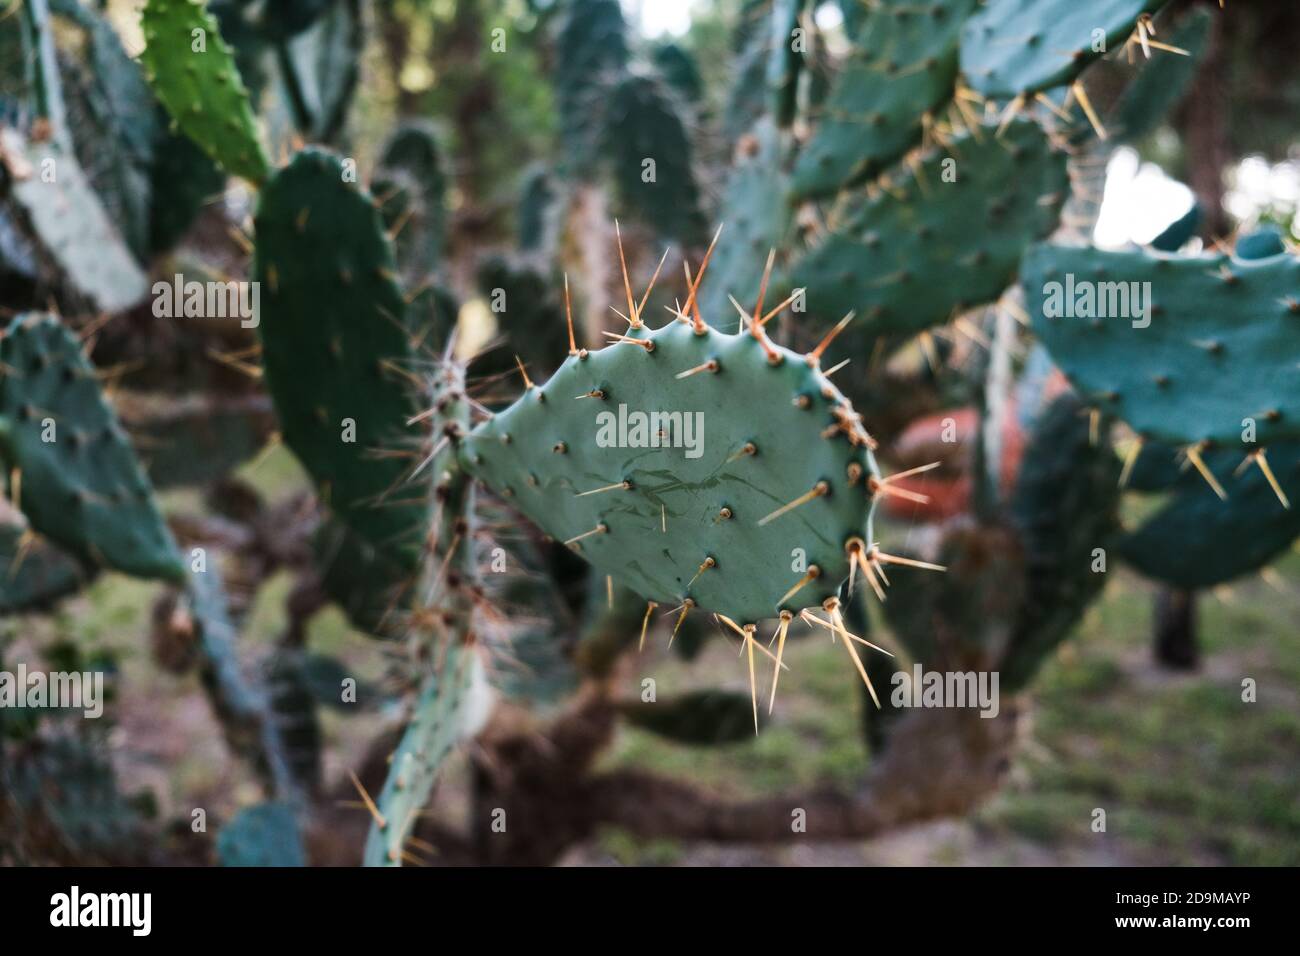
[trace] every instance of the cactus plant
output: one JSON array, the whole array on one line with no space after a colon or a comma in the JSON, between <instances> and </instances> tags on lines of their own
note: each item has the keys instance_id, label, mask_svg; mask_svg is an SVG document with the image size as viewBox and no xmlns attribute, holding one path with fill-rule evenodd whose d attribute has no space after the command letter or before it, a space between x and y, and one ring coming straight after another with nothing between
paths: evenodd
<instances>
[{"instance_id":1,"label":"cactus plant","mask_svg":"<svg viewBox=\"0 0 1300 956\"><path fill-rule=\"evenodd\" d=\"M217 23L202 5L183 0L149 0L143 9L142 22L146 45L141 56L153 89L180 129L230 172L258 184L268 176L268 162L261 145L247 91Z\"/></svg>"},{"instance_id":2,"label":"cactus plant","mask_svg":"<svg viewBox=\"0 0 1300 956\"><path fill-rule=\"evenodd\" d=\"M992 0L966 22L961 38L960 61L962 72L971 87L984 96L1009 98L1026 95L1069 83L1091 62L1131 34L1141 15L1156 12L1167 0L1099 0L1084 6L1067 0Z\"/></svg>"},{"instance_id":3,"label":"cactus plant","mask_svg":"<svg viewBox=\"0 0 1300 956\"><path fill-rule=\"evenodd\" d=\"M0 339L0 450L11 469L17 470L21 487L14 492L33 529L88 561L142 577L182 580L183 570L175 542L157 510L151 487L116 417L104 398L94 367L84 357L80 340L52 315L34 313L17 316Z\"/></svg>"},{"instance_id":4,"label":"cactus plant","mask_svg":"<svg viewBox=\"0 0 1300 956\"><path fill-rule=\"evenodd\" d=\"M962 26L976 5L974 0L950 0L923 9L902 0L880 4L866 17L863 31L854 38L853 52L836 77L814 135L800 155L791 178L796 196L832 195L843 185L870 178L892 165L922 139L923 129L952 98L957 74L958 39Z\"/></svg>"},{"instance_id":5,"label":"cactus plant","mask_svg":"<svg viewBox=\"0 0 1300 956\"><path fill-rule=\"evenodd\" d=\"M914 167L897 175L889 187L844 195L832 216L830 234L791 265L791 284L807 289L808 312L824 321L833 321L849 311L857 311L859 321L849 334L852 343L891 332L917 332L947 321L956 313L996 298L1014 277L1025 246L1051 232L1068 191L1065 156L1051 146L1040 125L1027 120L1015 120L997 137L991 129L971 131L952 140L953 157L935 148ZM868 353L869 345L849 346L852 354Z\"/></svg>"},{"instance_id":6,"label":"cactus plant","mask_svg":"<svg viewBox=\"0 0 1300 956\"><path fill-rule=\"evenodd\" d=\"M1023 265L1024 285L1035 330L1062 369L1090 400L1129 423L1142 436L1192 446L1205 442L1240 443L1253 420L1255 442L1300 438L1300 391L1287 385L1298 375L1291 357L1300 321L1300 262L1287 254L1252 260L1221 254L1174 257L1140 251L1107 252L1089 248L1042 245L1030 250Z\"/></svg>"}]
</instances>

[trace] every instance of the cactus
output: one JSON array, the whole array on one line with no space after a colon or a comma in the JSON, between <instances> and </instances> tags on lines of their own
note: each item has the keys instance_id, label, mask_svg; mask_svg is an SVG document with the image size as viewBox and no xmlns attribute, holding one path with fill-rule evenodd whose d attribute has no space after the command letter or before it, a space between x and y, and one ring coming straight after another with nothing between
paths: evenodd
<instances>
[{"instance_id":1,"label":"cactus","mask_svg":"<svg viewBox=\"0 0 1300 956\"><path fill-rule=\"evenodd\" d=\"M148 292L148 280L112 223L73 154L64 150L54 141L25 143L15 129L0 129L0 148L11 158L11 169L15 168L10 193L25 212L35 235L53 258L71 288L88 298L96 309L111 312L124 310L143 300Z\"/></svg>"},{"instance_id":2,"label":"cactus","mask_svg":"<svg viewBox=\"0 0 1300 956\"><path fill-rule=\"evenodd\" d=\"M201 4L183 0L148 0L142 13L142 24L146 45L141 55L152 88L180 129L229 172L260 184L268 175L269 163L262 149L248 95L230 49L222 37L216 21Z\"/></svg>"},{"instance_id":3,"label":"cactus","mask_svg":"<svg viewBox=\"0 0 1300 956\"><path fill-rule=\"evenodd\" d=\"M263 21L263 31L275 44L280 80L300 134L320 143L333 143L340 137L360 78L360 60L364 46L360 0L331 0L326 13L297 35L287 40L283 35L285 31Z\"/></svg>"},{"instance_id":4,"label":"cactus","mask_svg":"<svg viewBox=\"0 0 1300 956\"><path fill-rule=\"evenodd\" d=\"M703 239L705 224L684 117L661 80L632 72L613 88L606 109L603 147L613 169L619 197L662 236L693 245ZM653 171L648 169L648 161L654 161Z\"/></svg>"},{"instance_id":5,"label":"cactus","mask_svg":"<svg viewBox=\"0 0 1300 956\"><path fill-rule=\"evenodd\" d=\"M365 849L365 863L369 866L401 865L408 852L404 848L419 813L428 800L442 762L467 729L467 721L472 719L471 691L480 667L473 619L479 591L476 562L473 489L458 460L457 445L469 421L462 371L449 363L433 376L429 397L433 425L429 461L435 484L430 509L429 539L410 622L410 638L420 650L421 685L414 712L393 758L386 783L375 802L377 808ZM434 622L441 637L433 639Z\"/></svg>"},{"instance_id":6,"label":"cactus","mask_svg":"<svg viewBox=\"0 0 1300 956\"><path fill-rule=\"evenodd\" d=\"M1041 245L1028 252L1023 267L1023 280L1033 327L1056 361L1087 398L1129 423L1141 436L1192 446L1205 442L1240 443L1247 418L1256 421L1258 443L1300 437L1300 390L1287 384L1298 378L1293 356L1300 327L1300 261L1286 254L1251 260L1220 254L1173 257L1139 251L1106 252L1089 248ZM1136 314L1146 289L1145 315ZM1134 313L1100 318L1105 311Z\"/></svg>"},{"instance_id":7,"label":"cactus","mask_svg":"<svg viewBox=\"0 0 1300 956\"><path fill-rule=\"evenodd\" d=\"M222 866L248 867L300 867L305 865L305 855L298 832L293 807L283 802L264 802L243 808L221 828L216 839L216 852Z\"/></svg>"},{"instance_id":8,"label":"cactus","mask_svg":"<svg viewBox=\"0 0 1300 956\"><path fill-rule=\"evenodd\" d=\"M396 232L395 244L397 258L404 283L413 288L425 281L437 270L442 253L447 225L446 198L447 178L442 166L441 153L433 127L425 123L409 121L398 127L385 144L377 171L371 182L371 191L382 204L383 219L387 227Z\"/></svg>"},{"instance_id":9,"label":"cactus","mask_svg":"<svg viewBox=\"0 0 1300 956\"><path fill-rule=\"evenodd\" d=\"M916 168L899 174L889 188L847 195L833 212L830 235L791 266L792 285L806 288L808 311L825 322L855 310L859 318L850 328L847 345L852 354L867 354L871 348L862 338L897 332L914 333L945 322L956 313L996 298L1014 277L1025 246L1052 231L1068 190L1065 155L1053 149L1041 128L1029 120L1015 120L997 137L991 129L955 137L951 157L937 151L928 152Z\"/></svg>"},{"instance_id":10,"label":"cactus","mask_svg":"<svg viewBox=\"0 0 1300 956\"><path fill-rule=\"evenodd\" d=\"M568 178L579 179L590 174L595 167L604 127L604 112L609 91L623 78L630 57L624 19L618 0L564 0L556 46L555 91L565 157L561 169Z\"/></svg>"},{"instance_id":11,"label":"cactus","mask_svg":"<svg viewBox=\"0 0 1300 956\"><path fill-rule=\"evenodd\" d=\"M394 252L373 199L346 179L342 160L319 149L303 150L268 182L260 197L255 219L256 243L253 271L263 290L260 335L266 379L281 422L283 439L309 471L334 514L364 539L412 570L419 547L420 506L409 502L410 494L399 487L413 463L400 453L411 446L405 424L417 411L412 384L413 349L403 324L407 306L397 280Z\"/></svg>"},{"instance_id":12,"label":"cactus","mask_svg":"<svg viewBox=\"0 0 1300 956\"><path fill-rule=\"evenodd\" d=\"M595 353L573 353L543 387L530 386L514 405L473 429L461 446L464 466L556 538L574 544L596 567L642 595L667 606L700 606L745 624L835 598L864 530L870 542L869 517L879 479L869 439L848 402L809 359L768 342L763 333L730 335L679 321L653 331L637 321L624 340ZM628 410L681 412L676 422L642 426L634 447L620 447L620 417ZM803 581L789 571L792 549L804 549L810 572ZM709 432L692 437L686 431L700 415ZM665 448L649 429L672 428ZM687 439L701 443L694 452L681 447Z\"/></svg>"},{"instance_id":13,"label":"cactus","mask_svg":"<svg viewBox=\"0 0 1300 956\"><path fill-rule=\"evenodd\" d=\"M168 398L158 394L121 391L116 395L116 406L126 428L140 448L151 481L157 489L208 483L230 473L261 450L274 430L274 421L267 402L261 396L218 398L197 394Z\"/></svg>"},{"instance_id":14,"label":"cactus","mask_svg":"<svg viewBox=\"0 0 1300 956\"><path fill-rule=\"evenodd\" d=\"M788 178L781 166L780 135L770 120L764 119L738 145L736 162L729 176L719 212L723 225L710 266L710 281L700 290L700 310L725 331L736 330L740 320L728 301L729 294L740 297L750 294L760 283L764 261L770 250L781 248L790 225L791 209L785 200Z\"/></svg>"},{"instance_id":15,"label":"cactus","mask_svg":"<svg viewBox=\"0 0 1300 956\"><path fill-rule=\"evenodd\" d=\"M94 368L84 357L80 340L53 316L33 313L15 317L0 340L0 450L9 466L19 472L21 508L34 529L85 560L137 576L181 581L183 571L175 544L156 507L152 489L113 411L106 402Z\"/></svg>"},{"instance_id":16,"label":"cactus","mask_svg":"<svg viewBox=\"0 0 1300 956\"><path fill-rule=\"evenodd\" d=\"M1156 12L1167 0L1097 0L1083 5L1070 0L991 0L965 23L960 42L960 64L963 75L973 89L984 96L1006 98L1027 95L1071 82L1091 62L1129 36L1142 14Z\"/></svg>"},{"instance_id":17,"label":"cactus","mask_svg":"<svg viewBox=\"0 0 1300 956\"><path fill-rule=\"evenodd\" d=\"M1099 548L1104 554L1118 536L1119 466L1106 440L1093 441L1089 419L1076 396L1067 393L1056 399L1036 422L1011 501L1012 515L1024 549L1025 601L1017 616L1000 667L1006 691L1023 689L1045 659L1069 634L1104 586L1105 576L1094 565Z\"/></svg>"},{"instance_id":18,"label":"cactus","mask_svg":"<svg viewBox=\"0 0 1300 956\"><path fill-rule=\"evenodd\" d=\"M952 98L957 72L958 39L962 25L976 5L974 0L948 0L923 9L905 0L891 0L880 5L866 17L864 30L855 39L853 52L836 77L816 131L799 158L792 176L793 191L800 198L834 193L840 186L875 176L895 162L922 139L923 126Z\"/></svg>"},{"instance_id":19,"label":"cactus","mask_svg":"<svg viewBox=\"0 0 1300 956\"><path fill-rule=\"evenodd\" d=\"M81 563L48 542L30 539L23 530L10 525L2 525L0 529L0 614L10 614L49 607L62 598L77 592L90 580L92 574Z\"/></svg>"},{"instance_id":20,"label":"cactus","mask_svg":"<svg viewBox=\"0 0 1300 956\"><path fill-rule=\"evenodd\" d=\"M770 114L780 127L789 126L795 115L800 74L803 68L803 57L795 38L807 0L772 0L771 37L765 76L770 98Z\"/></svg>"},{"instance_id":21,"label":"cactus","mask_svg":"<svg viewBox=\"0 0 1300 956\"><path fill-rule=\"evenodd\" d=\"M1219 500L1196 475L1185 475L1161 509L1120 542L1120 555L1143 575L1184 590L1214 587L1270 564L1300 537L1300 498L1300 443L1283 441L1269 448L1267 459L1277 483L1276 489L1263 470L1255 467L1238 474L1236 456L1225 450L1204 463L1227 493L1227 501ZM1286 507L1278 497L1279 490L1291 507Z\"/></svg>"}]
</instances>

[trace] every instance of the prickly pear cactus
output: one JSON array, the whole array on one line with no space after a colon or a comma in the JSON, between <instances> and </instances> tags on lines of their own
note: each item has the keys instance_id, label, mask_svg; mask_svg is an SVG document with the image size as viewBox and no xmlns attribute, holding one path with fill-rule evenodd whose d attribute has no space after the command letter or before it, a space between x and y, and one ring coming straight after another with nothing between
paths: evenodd
<instances>
[{"instance_id":1,"label":"prickly pear cactus","mask_svg":"<svg viewBox=\"0 0 1300 956\"><path fill-rule=\"evenodd\" d=\"M857 355L870 349L860 338L895 332L915 333L950 319L954 314L996 298L1014 277L1025 246L1055 229L1059 211L1069 191L1065 155L1052 147L1041 127L1029 120L1014 120L999 136L989 127L955 138L951 153L931 150L916 167L897 174L889 188L846 195L832 212L829 235L790 267L793 286L807 288L807 311L824 321L833 321L850 311L858 313L846 344Z\"/></svg>"},{"instance_id":2,"label":"prickly pear cactus","mask_svg":"<svg viewBox=\"0 0 1300 956\"><path fill-rule=\"evenodd\" d=\"M1154 12L1165 5L1166 0L1092 0L1088 4L1070 0L991 0L966 23L960 41L960 68L971 87L985 96L1009 98L1023 94L1030 94L1071 82L1087 65L1130 36L1141 14Z\"/></svg>"},{"instance_id":3,"label":"prickly pear cactus","mask_svg":"<svg viewBox=\"0 0 1300 956\"><path fill-rule=\"evenodd\" d=\"M0 452L17 477L20 506L34 529L84 559L136 576L180 581L185 573L175 543L157 508L151 487L114 412L106 402L95 369L83 355L81 341L54 316L34 313L16 317L0 339Z\"/></svg>"},{"instance_id":4,"label":"prickly pear cactus","mask_svg":"<svg viewBox=\"0 0 1300 956\"><path fill-rule=\"evenodd\" d=\"M1130 424L1140 435L1189 446L1209 441L1239 444L1252 421L1258 443L1300 437L1300 371L1294 359L1300 340L1300 260L1285 254L1250 260L1222 254L1174 257L1140 251L1107 252L1090 248L1041 245L1028 252L1022 269L1028 309L1036 332L1059 366L1087 398Z\"/></svg>"},{"instance_id":5,"label":"prickly pear cactus","mask_svg":"<svg viewBox=\"0 0 1300 956\"><path fill-rule=\"evenodd\" d=\"M375 803L374 819L363 856L367 866L400 866L410 855L405 846L421 810L427 802L443 761L468 730L472 714L471 690L480 674L474 616L479 590L475 549L473 487L458 461L457 445L469 421L462 371L450 365L436 372L429 396L434 427L429 460L434 479L434 494L430 506L429 541L410 619L410 642L420 649L421 687L411 720L392 759L390 773Z\"/></svg>"},{"instance_id":6,"label":"prickly pear cactus","mask_svg":"<svg viewBox=\"0 0 1300 956\"><path fill-rule=\"evenodd\" d=\"M632 328L625 340L597 352L572 354L544 386L530 386L514 405L477 427L463 440L461 458L468 470L510 500L552 536L572 545L599 570L666 607L699 606L747 624L834 598L849 572L852 546L870 538L870 520L878 474L869 439L850 403L821 373L816 362L748 333L733 335L679 321L658 329ZM801 552L806 558L807 573L790 571ZM667 412L671 417L652 421L650 412Z\"/></svg>"},{"instance_id":7,"label":"prickly pear cactus","mask_svg":"<svg viewBox=\"0 0 1300 956\"><path fill-rule=\"evenodd\" d=\"M261 146L249 96L215 19L208 13L203 4L185 0L148 0L141 16L146 46L141 55L152 88L181 130L231 173L260 184L268 175L269 164Z\"/></svg>"},{"instance_id":8,"label":"prickly pear cactus","mask_svg":"<svg viewBox=\"0 0 1300 956\"><path fill-rule=\"evenodd\" d=\"M1228 500L1220 500L1197 474L1188 474L1176 484L1172 495L1161 509L1120 542L1120 555L1143 575L1181 589L1197 589L1217 586L1268 565L1300 538L1300 442L1278 442L1266 451L1268 472L1247 460L1243 471L1240 455L1224 451L1205 461L1225 491Z\"/></svg>"},{"instance_id":9,"label":"prickly pear cactus","mask_svg":"<svg viewBox=\"0 0 1300 956\"><path fill-rule=\"evenodd\" d=\"M921 140L925 115L932 114L952 98L957 72L958 39L965 19L976 8L975 0L949 0L922 7L908 0L889 0L870 11L863 31L855 40L852 56L842 65L821 114L815 134L800 155L793 174L793 189L798 196L814 196L835 192L841 185L870 177L888 167Z\"/></svg>"},{"instance_id":10,"label":"prickly pear cactus","mask_svg":"<svg viewBox=\"0 0 1300 956\"><path fill-rule=\"evenodd\" d=\"M705 222L692 161L691 143L682 112L664 84L654 77L631 72L612 90L606 109L603 154L609 159L620 198L663 236L689 245L703 241Z\"/></svg>"},{"instance_id":11,"label":"prickly pear cactus","mask_svg":"<svg viewBox=\"0 0 1300 956\"><path fill-rule=\"evenodd\" d=\"M609 92L624 75L630 56L623 13L618 0L564 0L556 43L556 66L553 80L565 151L563 172L572 179L590 174L597 161L602 136L605 101Z\"/></svg>"},{"instance_id":12,"label":"prickly pear cactus","mask_svg":"<svg viewBox=\"0 0 1300 956\"><path fill-rule=\"evenodd\" d=\"M91 575L77 560L47 542L24 539L24 530L4 524L0 529L0 614L10 614L37 608L48 608L60 599L77 592L87 583Z\"/></svg>"},{"instance_id":13,"label":"prickly pear cactus","mask_svg":"<svg viewBox=\"0 0 1300 956\"><path fill-rule=\"evenodd\" d=\"M736 160L728 179L718 216L723 225L709 268L710 281L699 291L701 311L725 331L736 330L740 319L727 299L730 294L740 298L750 295L760 284L764 262L770 250L781 248L790 224L792 210L787 200L788 177L781 165L779 132L770 120L763 119L738 144Z\"/></svg>"},{"instance_id":14,"label":"prickly pear cactus","mask_svg":"<svg viewBox=\"0 0 1300 956\"><path fill-rule=\"evenodd\" d=\"M412 374L413 350L403 322L407 306L398 283L393 249L373 198L347 180L341 158L324 151L307 148L271 179L261 194L256 216L255 278L261 285L261 338L266 379L280 419L283 438L308 470L335 515L377 548L388 550L413 569L418 551L421 507L401 485L413 466L414 442L406 424L418 411Z\"/></svg>"}]
</instances>

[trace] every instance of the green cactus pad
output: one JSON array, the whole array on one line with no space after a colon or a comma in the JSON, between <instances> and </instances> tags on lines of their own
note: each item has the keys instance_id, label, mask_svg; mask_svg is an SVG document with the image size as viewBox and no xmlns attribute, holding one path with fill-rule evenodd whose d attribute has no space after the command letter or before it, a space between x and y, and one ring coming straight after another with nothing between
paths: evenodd
<instances>
[{"instance_id":1,"label":"green cactus pad","mask_svg":"<svg viewBox=\"0 0 1300 956\"><path fill-rule=\"evenodd\" d=\"M1158 10L1167 0L1091 0L1085 4L1072 0L991 0L967 22L961 35L960 66L969 85L978 92L988 97L1010 97L1037 92L1070 82L1092 61L1122 43L1132 32L1140 14Z\"/></svg>"},{"instance_id":2,"label":"green cactus pad","mask_svg":"<svg viewBox=\"0 0 1300 956\"><path fill-rule=\"evenodd\" d=\"M0 526L0 614L10 614L33 609L46 609L62 598L77 592L91 579L91 574L75 559L46 541L24 542L22 529L8 525Z\"/></svg>"},{"instance_id":3,"label":"green cactus pad","mask_svg":"<svg viewBox=\"0 0 1300 956\"><path fill-rule=\"evenodd\" d=\"M1197 473L1184 476L1163 508L1120 542L1120 554L1143 575L1186 590L1215 587L1263 567L1287 550L1300 535L1300 442L1280 442L1268 448L1264 457L1292 507L1284 507L1258 464L1252 463L1239 474L1234 474L1242 456L1219 455L1220 461L1207 463L1228 495L1226 502L1219 499Z\"/></svg>"},{"instance_id":4,"label":"green cactus pad","mask_svg":"<svg viewBox=\"0 0 1300 956\"><path fill-rule=\"evenodd\" d=\"M386 452L414 451L407 422L416 412L412 346L403 325L406 304L396 279L395 255L372 197L344 180L343 162L333 154L310 148L301 152L269 181L257 209L254 272L261 289L260 334L266 380L279 414L283 439L312 476L335 515L374 546L407 556L402 563L414 568L423 512L411 489L401 487L415 462ZM344 442L345 419L355 423L355 442Z\"/></svg>"},{"instance_id":5,"label":"green cactus pad","mask_svg":"<svg viewBox=\"0 0 1300 956\"><path fill-rule=\"evenodd\" d=\"M20 508L36 531L86 560L139 577L182 580L184 573L176 545L156 506L153 491L114 412L106 402L94 368L84 356L79 338L51 315L31 313L15 317L0 340L0 444L7 466L21 470Z\"/></svg>"},{"instance_id":6,"label":"green cactus pad","mask_svg":"<svg viewBox=\"0 0 1300 956\"><path fill-rule=\"evenodd\" d=\"M799 77L804 65L803 53L796 46L795 37L807 0L772 0L770 45L765 70L765 76L770 98L770 112L779 126L787 127L793 119L796 109Z\"/></svg>"},{"instance_id":7,"label":"green cactus pad","mask_svg":"<svg viewBox=\"0 0 1300 956\"><path fill-rule=\"evenodd\" d=\"M408 121L395 131L385 145L378 169L371 183L371 191L382 203L385 222L390 229L400 229L395 240L396 253L404 278L413 284L431 275L438 266L445 237L448 216L446 205L447 178L442 166L441 151L433 128L427 123Z\"/></svg>"},{"instance_id":8,"label":"green cactus pad","mask_svg":"<svg viewBox=\"0 0 1300 956\"><path fill-rule=\"evenodd\" d=\"M219 830L216 842L217 856L222 866L235 867L300 867L306 865L306 858L299 833L293 807L286 802L266 802L243 808Z\"/></svg>"},{"instance_id":9,"label":"green cactus pad","mask_svg":"<svg viewBox=\"0 0 1300 956\"><path fill-rule=\"evenodd\" d=\"M1030 250L1023 265L1022 279L1033 327L1054 360L1087 398L1127 422L1142 435L1179 444L1213 441L1240 444L1246 418L1255 419L1258 442L1300 437L1300 367L1295 360L1300 343L1300 260L1285 254L1249 261L1221 254L1179 257L1136 251L1113 252L1043 244ZM1118 293L1135 291L1150 308L1150 326L1134 328L1135 298L1126 309ZM1087 318L1102 311L1127 313L1124 317ZM1059 313L1069 305L1076 316L1047 317Z\"/></svg>"},{"instance_id":10,"label":"green cactus pad","mask_svg":"<svg viewBox=\"0 0 1300 956\"><path fill-rule=\"evenodd\" d=\"M776 615L779 609L814 606L837 593L850 568L845 544L854 536L869 536L873 497L867 486L877 467L848 401L802 355L770 345L780 364L769 364L763 345L751 335L730 335L707 328L698 336L688 324L677 322L657 330L632 330L633 337L654 343L653 351L624 342L587 355L570 356L543 388L530 388L513 406L476 427L461 446L467 468L558 540L575 542L596 569L668 609L689 600L745 625ZM680 412L677 422L664 426L679 447L644 447L656 439L647 420L638 435L633 417L619 428L620 407L624 413ZM827 492L763 524L763 519L817 487ZM783 601L804 572L801 559L821 574ZM686 427L701 417L703 439L686 447ZM718 370L679 375L716 361Z\"/></svg>"},{"instance_id":11,"label":"green cactus pad","mask_svg":"<svg viewBox=\"0 0 1300 956\"><path fill-rule=\"evenodd\" d=\"M992 129L954 138L952 156L935 150L921 162L918 173L902 171L887 190L873 189L847 197L833 211L827 238L791 266L792 286L806 288L807 311L824 322L833 322L852 310L858 313L841 347L862 355L879 334L914 333L949 320L953 314L996 298L1014 277L1025 245L1050 233L1069 190L1065 155L1054 150L1040 126L1028 120L1016 120L998 137ZM955 182L944 182L945 169L956 173Z\"/></svg>"},{"instance_id":12,"label":"green cactus pad","mask_svg":"<svg viewBox=\"0 0 1300 956\"><path fill-rule=\"evenodd\" d=\"M269 164L261 145L249 97L234 61L233 53L222 38L217 22L201 4L190 0L148 0L141 16L146 45L141 55L151 86L180 129L230 172L259 184L268 176ZM197 37L202 37L206 49L196 52Z\"/></svg>"},{"instance_id":13,"label":"green cactus pad","mask_svg":"<svg viewBox=\"0 0 1300 956\"><path fill-rule=\"evenodd\" d=\"M756 126L751 136L740 141L736 163L728 179L719 215L723 226L707 273L708 279L699 291L701 312L714 327L731 332L739 327L739 316L728 300L730 294L743 304L749 304L759 288L769 250L781 248L791 219L792 210L785 199L788 178L780 166L780 136L771 120L763 119Z\"/></svg>"},{"instance_id":14,"label":"green cactus pad","mask_svg":"<svg viewBox=\"0 0 1300 956\"><path fill-rule=\"evenodd\" d=\"M871 177L890 165L921 140L923 115L946 104L952 97L957 71L958 41L963 22L976 6L975 0L950 0L921 8L910 0L891 0L872 11L849 59L841 68L822 111L816 131L798 159L792 178L793 191L799 198L833 193L843 184Z\"/></svg>"},{"instance_id":15,"label":"green cactus pad","mask_svg":"<svg viewBox=\"0 0 1300 956\"><path fill-rule=\"evenodd\" d=\"M1119 531L1119 464L1106 440L1093 442L1087 410L1073 393L1059 396L1036 423L1023 459L1011 505L1023 549L1026 590L1000 669L1005 690L1014 691L1028 684L1046 657L1067 637L1105 585L1106 574L1094 569L1095 549L1108 549Z\"/></svg>"}]
</instances>

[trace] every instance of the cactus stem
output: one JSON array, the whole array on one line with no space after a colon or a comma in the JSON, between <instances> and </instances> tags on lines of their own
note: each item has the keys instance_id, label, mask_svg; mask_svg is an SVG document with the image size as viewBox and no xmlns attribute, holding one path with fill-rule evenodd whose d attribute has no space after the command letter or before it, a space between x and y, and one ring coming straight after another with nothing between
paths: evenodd
<instances>
[{"instance_id":1,"label":"cactus stem","mask_svg":"<svg viewBox=\"0 0 1300 956\"><path fill-rule=\"evenodd\" d=\"M627 490L631 490L632 486L632 482L624 480L619 482L588 491L579 493L574 497L583 497L596 494L618 489Z\"/></svg>"},{"instance_id":2,"label":"cactus stem","mask_svg":"<svg viewBox=\"0 0 1300 956\"><path fill-rule=\"evenodd\" d=\"M777 645L776 662L769 702L769 716L773 710L779 676L782 665L783 651L790 623L793 619L792 612L783 609L780 613L780 619L773 637Z\"/></svg>"},{"instance_id":3,"label":"cactus stem","mask_svg":"<svg viewBox=\"0 0 1300 956\"><path fill-rule=\"evenodd\" d=\"M1272 470L1267 460L1265 450L1261 448L1251 453L1246 460L1252 460L1259 467L1278 499L1285 509L1290 510L1290 501L1283 491Z\"/></svg>"},{"instance_id":4,"label":"cactus stem","mask_svg":"<svg viewBox=\"0 0 1300 956\"><path fill-rule=\"evenodd\" d=\"M1227 500L1228 495L1212 472L1207 468L1201 456L1201 451L1205 447L1204 443L1187 446L1184 451L1187 458L1211 487L1221 500Z\"/></svg>"},{"instance_id":5,"label":"cactus stem","mask_svg":"<svg viewBox=\"0 0 1300 956\"><path fill-rule=\"evenodd\" d=\"M653 611L659 606L655 601L648 601L646 611L643 620L640 637L639 646L639 652L643 652L646 635L649 621Z\"/></svg>"},{"instance_id":6,"label":"cactus stem","mask_svg":"<svg viewBox=\"0 0 1300 956\"><path fill-rule=\"evenodd\" d=\"M782 506L758 521L758 526L764 526L777 518L802 505L830 493L830 484L823 480L816 483L812 489L790 502Z\"/></svg>"}]
</instances>

